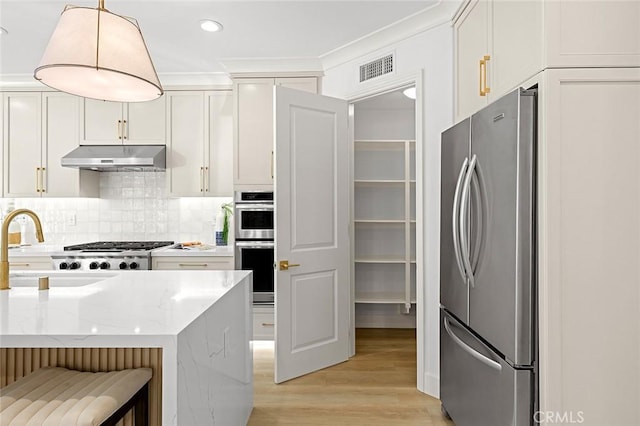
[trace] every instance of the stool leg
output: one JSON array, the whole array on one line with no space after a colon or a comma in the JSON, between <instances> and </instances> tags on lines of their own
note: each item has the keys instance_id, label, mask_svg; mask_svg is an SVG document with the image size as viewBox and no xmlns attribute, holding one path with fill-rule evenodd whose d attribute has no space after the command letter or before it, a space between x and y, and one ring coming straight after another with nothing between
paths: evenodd
<instances>
[{"instance_id":1,"label":"stool leg","mask_svg":"<svg viewBox=\"0 0 640 426\"><path fill-rule=\"evenodd\" d=\"M134 421L135 426L148 426L149 422L148 411L148 384L146 384L141 390L139 397L136 402L134 408Z\"/></svg>"}]
</instances>

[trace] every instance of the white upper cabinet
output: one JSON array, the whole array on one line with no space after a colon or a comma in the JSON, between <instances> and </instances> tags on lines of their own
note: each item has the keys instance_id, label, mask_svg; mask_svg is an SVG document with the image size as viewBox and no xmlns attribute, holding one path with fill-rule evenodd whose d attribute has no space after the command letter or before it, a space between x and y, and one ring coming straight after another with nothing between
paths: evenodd
<instances>
[{"instance_id":1,"label":"white upper cabinet","mask_svg":"<svg viewBox=\"0 0 640 426\"><path fill-rule=\"evenodd\" d=\"M72 197L83 196L88 197L99 196L99 183L97 173L62 167L60 163L60 158L78 146L78 106L79 98L57 92L46 93L32 92L10 92L3 95L4 117L4 156L3 171L4 195L10 197Z\"/></svg>"},{"instance_id":2,"label":"white upper cabinet","mask_svg":"<svg viewBox=\"0 0 640 426\"><path fill-rule=\"evenodd\" d=\"M489 43L488 39L489 33L489 5L487 0L472 2L456 23L455 30L457 43L456 56L456 72L457 88L456 117L465 117L487 104L487 98L482 92L481 85L483 76L480 75L480 61L484 59L485 55L489 55Z\"/></svg>"},{"instance_id":3,"label":"white upper cabinet","mask_svg":"<svg viewBox=\"0 0 640 426\"><path fill-rule=\"evenodd\" d=\"M83 99L81 103L80 136L82 144L165 144L165 95L152 101L135 103L127 103L111 102L89 99Z\"/></svg>"},{"instance_id":4,"label":"white upper cabinet","mask_svg":"<svg viewBox=\"0 0 640 426\"><path fill-rule=\"evenodd\" d=\"M4 195L10 197L40 197L41 163L42 121L41 92L22 93L16 92L3 94L4 114L3 138L4 142L4 162L3 166L4 178Z\"/></svg>"},{"instance_id":5,"label":"white upper cabinet","mask_svg":"<svg viewBox=\"0 0 640 426\"><path fill-rule=\"evenodd\" d=\"M318 93L318 82L316 77L294 77L292 78L240 78L234 79L234 86L236 114L233 157L234 161L233 183L237 188L246 187L253 188L258 187L271 188L273 184L274 163L273 130L273 85L279 85L295 89Z\"/></svg>"},{"instance_id":6,"label":"white upper cabinet","mask_svg":"<svg viewBox=\"0 0 640 426\"><path fill-rule=\"evenodd\" d=\"M58 92L52 92L42 94L42 113L43 117L42 136L42 166L41 197L99 197L99 173L97 172L60 166L61 158L78 146L78 123L79 97L68 95Z\"/></svg>"},{"instance_id":7,"label":"white upper cabinet","mask_svg":"<svg viewBox=\"0 0 640 426\"><path fill-rule=\"evenodd\" d=\"M454 27L456 42L456 119L463 119L509 91L519 83L531 77L542 69L542 3L533 1L506 1L474 0L469 2L463 12L456 21Z\"/></svg>"},{"instance_id":8,"label":"white upper cabinet","mask_svg":"<svg viewBox=\"0 0 640 426\"><path fill-rule=\"evenodd\" d=\"M204 192L204 132L205 106L204 91L178 91L176 92L164 92L167 99L167 166L168 192L173 196L202 196Z\"/></svg>"},{"instance_id":9,"label":"white upper cabinet","mask_svg":"<svg viewBox=\"0 0 640 426\"><path fill-rule=\"evenodd\" d=\"M633 0L605 0L591 1L556 0L544 2L546 65L551 68L576 67L640 67L640 2Z\"/></svg>"},{"instance_id":10,"label":"white upper cabinet","mask_svg":"<svg viewBox=\"0 0 640 426\"><path fill-rule=\"evenodd\" d=\"M234 149L234 185L273 185L274 160L273 155L273 93L274 79L266 78L258 79L235 79L234 85L236 100L236 127Z\"/></svg>"},{"instance_id":11,"label":"white upper cabinet","mask_svg":"<svg viewBox=\"0 0 640 426\"><path fill-rule=\"evenodd\" d=\"M631 67L640 66L640 2L626 1L588 1L556 0L552 1L532 0L469 0L455 22L456 100L455 115L457 121L466 117L508 92L546 68L589 67Z\"/></svg>"},{"instance_id":12,"label":"white upper cabinet","mask_svg":"<svg viewBox=\"0 0 640 426\"><path fill-rule=\"evenodd\" d=\"M208 108L207 114L208 118L206 133L205 156L207 163L206 187L205 195L214 196L233 196L233 110L233 97L232 90L224 91L207 92L206 97Z\"/></svg>"},{"instance_id":13,"label":"white upper cabinet","mask_svg":"<svg viewBox=\"0 0 640 426\"><path fill-rule=\"evenodd\" d=\"M167 102L167 173L169 193L173 196L231 196L233 192L232 183L232 168L233 120L233 97L230 91L177 91L166 92Z\"/></svg>"}]
</instances>

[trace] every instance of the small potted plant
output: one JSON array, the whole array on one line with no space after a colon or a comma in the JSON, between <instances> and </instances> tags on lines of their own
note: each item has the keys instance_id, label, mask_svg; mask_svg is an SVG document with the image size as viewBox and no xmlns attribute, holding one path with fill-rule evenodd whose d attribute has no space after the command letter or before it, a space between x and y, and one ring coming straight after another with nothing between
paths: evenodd
<instances>
[{"instance_id":1,"label":"small potted plant","mask_svg":"<svg viewBox=\"0 0 640 426\"><path fill-rule=\"evenodd\" d=\"M230 218L233 214L232 202L221 205L221 210L216 219L216 246L225 246L228 244L229 228Z\"/></svg>"}]
</instances>

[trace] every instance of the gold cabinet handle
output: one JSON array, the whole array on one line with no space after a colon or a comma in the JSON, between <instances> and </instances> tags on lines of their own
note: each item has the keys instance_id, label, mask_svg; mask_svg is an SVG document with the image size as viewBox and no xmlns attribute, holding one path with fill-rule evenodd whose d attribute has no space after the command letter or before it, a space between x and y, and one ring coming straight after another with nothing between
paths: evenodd
<instances>
[{"instance_id":1,"label":"gold cabinet handle","mask_svg":"<svg viewBox=\"0 0 640 426\"><path fill-rule=\"evenodd\" d=\"M261 326L266 327L273 327L276 325L273 323L263 323L265 322L261 323Z\"/></svg>"},{"instance_id":2,"label":"gold cabinet handle","mask_svg":"<svg viewBox=\"0 0 640 426\"><path fill-rule=\"evenodd\" d=\"M208 167L204 167L204 172L205 188L205 192L209 192L210 190L210 182L209 169Z\"/></svg>"},{"instance_id":3,"label":"gold cabinet handle","mask_svg":"<svg viewBox=\"0 0 640 426\"><path fill-rule=\"evenodd\" d=\"M292 267L298 267L302 265L298 264L289 264L289 261L287 260L283 260L279 262L279 268L281 271L285 271Z\"/></svg>"},{"instance_id":4,"label":"gold cabinet handle","mask_svg":"<svg viewBox=\"0 0 640 426\"><path fill-rule=\"evenodd\" d=\"M200 192L204 192L204 167L200 167Z\"/></svg>"},{"instance_id":5,"label":"gold cabinet handle","mask_svg":"<svg viewBox=\"0 0 640 426\"><path fill-rule=\"evenodd\" d=\"M28 263L20 263L10 262L10 267L28 267L31 265Z\"/></svg>"},{"instance_id":6,"label":"gold cabinet handle","mask_svg":"<svg viewBox=\"0 0 640 426\"><path fill-rule=\"evenodd\" d=\"M480 60L479 65L480 70L479 74L480 82L479 81L480 89L480 96L485 96L490 93L490 89L487 85L487 62L491 59L489 55L484 55L483 59Z\"/></svg>"},{"instance_id":7,"label":"gold cabinet handle","mask_svg":"<svg viewBox=\"0 0 640 426\"><path fill-rule=\"evenodd\" d=\"M44 167L40 168L40 172L41 178L40 182L41 182L40 188L40 192L42 193L46 192L45 177L46 179L46 169L47 168Z\"/></svg>"},{"instance_id":8,"label":"gold cabinet handle","mask_svg":"<svg viewBox=\"0 0 640 426\"><path fill-rule=\"evenodd\" d=\"M36 170L35 184L36 188L36 192L40 193L40 187L39 183L40 179L40 167L37 167Z\"/></svg>"},{"instance_id":9,"label":"gold cabinet handle","mask_svg":"<svg viewBox=\"0 0 640 426\"><path fill-rule=\"evenodd\" d=\"M272 149L271 154L271 166L270 164L271 172L271 178L274 179L274 152Z\"/></svg>"},{"instance_id":10,"label":"gold cabinet handle","mask_svg":"<svg viewBox=\"0 0 640 426\"><path fill-rule=\"evenodd\" d=\"M118 120L117 125L117 139L120 140L121 138L121 129L122 121L120 120Z\"/></svg>"},{"instance_id":11,"label":"gold cabinet handle","mask_svg":"<svg viewBox=\"0 0 640 426\"><path fill-rule=\"evenodd\" d=\"M178 266L181 267L206 267L209 265L206 263L179 263Z\"/></svg>"},{"instance_id":12,"label":"gold cabinet handle","mask_svg":"<svg viewBox=\"0 0 640 426\"><path fill-rule=\"evenodd\" d=\"M127 128L127 120L123 120L122 129L122 136L123 140L126 140L127 138L128 129Z\"/></svg>"}]
</instances>

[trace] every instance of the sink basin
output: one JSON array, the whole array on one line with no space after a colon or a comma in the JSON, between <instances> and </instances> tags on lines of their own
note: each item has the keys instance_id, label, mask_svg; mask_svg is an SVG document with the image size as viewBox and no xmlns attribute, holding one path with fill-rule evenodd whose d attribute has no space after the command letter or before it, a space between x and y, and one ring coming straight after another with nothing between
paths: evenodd
<instances>
[{"instance_id":1,"label":"sink basin","mask_svg":"<svg viewBox=\"0 0 640 426\"><path fill-rule=\"evenodd\" d=\"M9 282L10 287L38 287L38 280L40 277L49 276L49 288L62 287L80 287L96 283L104 280L108 278L114 277L118 274L84 273L71 273L48 271L40 273L10 273Z\"/></svg>"}]
</instances>

